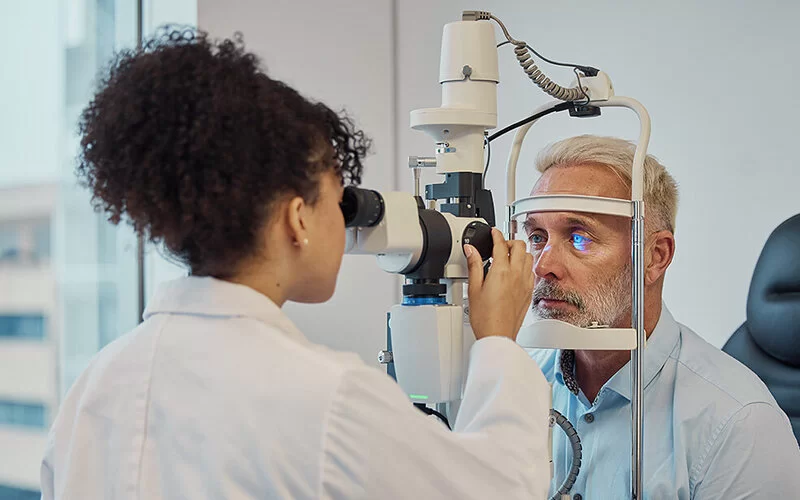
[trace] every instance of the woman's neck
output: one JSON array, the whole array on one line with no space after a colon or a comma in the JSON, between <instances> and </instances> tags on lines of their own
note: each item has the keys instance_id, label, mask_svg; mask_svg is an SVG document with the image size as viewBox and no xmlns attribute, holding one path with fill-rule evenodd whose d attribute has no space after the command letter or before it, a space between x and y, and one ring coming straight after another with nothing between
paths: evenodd
<instances>
[{"instance_id":1,"label":"woman's neck","mask_svg":"<svg viewBox=\"0 0 800 500\"><path fill-rule=\"evenodd\" d=\"M226 281L247 286L264 295L279 307L282 307L287 300L289 295L289 281L285 275L285 265L282 269L274 268L265 263L261 263L256 265L252 264L240 266L239 270L231 277L226 279Z\"/></svg>"}]
</instances>

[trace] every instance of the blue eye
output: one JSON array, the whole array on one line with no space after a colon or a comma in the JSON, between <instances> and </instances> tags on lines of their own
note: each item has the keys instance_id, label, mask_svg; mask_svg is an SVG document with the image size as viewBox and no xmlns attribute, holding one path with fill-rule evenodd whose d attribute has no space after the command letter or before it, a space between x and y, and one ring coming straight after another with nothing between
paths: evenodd
<instances>
[{"instance_id":1,"label":"blue eye","mask_svg":"<svg viewBox=\"0 0 800 500\"><path fill-rule=\"evenodd\" d=\"M591 242L591 239L576 233L572 233L572 243L575 248L580 251L586 251L588 246Z\"/></svg>"},{"instance_id":2,"label":"blue eye","mask_svg":"<svg viewBox=\"0 0 800 500\"><path fill-rule=\"evenodd\" d=\"M545 239L543 235L542 234L537 232L538 233L533 233L529 238L530 243L535 246L543 245L545 243Z\"/></svg>"}]
</instances>

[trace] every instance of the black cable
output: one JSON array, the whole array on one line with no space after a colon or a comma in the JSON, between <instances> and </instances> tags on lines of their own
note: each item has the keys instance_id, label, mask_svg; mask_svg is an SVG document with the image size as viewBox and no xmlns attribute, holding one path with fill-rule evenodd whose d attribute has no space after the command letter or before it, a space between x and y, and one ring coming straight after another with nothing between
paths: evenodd
<instances>
[{"instance_id":1,"label":"black cable","mask_svg":"<svg viewBox=\"0 0 800 500\"><path fill-rule=\"evenodd\" d=\"M428 415L433 415L437 417L446 425L449 430L452 430L447 418L441 413L431 408L427 407L427 405L423 403L414 403L415 407L424 413Z\"/></svg>"},{"instance_id":2,"label":"black cable","mask_svg":"<svg viewBox=\"0 0 800 500\"><path fill-rule=\"evenodd\" d=\"M557 66L570 67L578 69L584 72L588 76L595 76L599 71L598 69L590 66L568 63L557 62L549 59L545 57L540 54L534 49L526 43L526 47L535 55L544 61Z\"/></svg>"},{"instance_id":3,"label":"black cable","mask_svg":"<svg viewBox=\"0 0 800 500\"><path fill-rule=\"evenodd\" d=\"M529 44L525 43L525 46L535 55L542 60L552 65L572 68L582 70L586 76L596 76L599 71L598 69L590 66L568 63L554 61L543 56L530 46ZM507 40L496 45L499 48L507 44L513 43L509 40Z\"/></svg>"},{"instance_id":4,"label":"black cable","mask_svg":"<svg viewBox=\"0 0 800 500\"><path fill-rule=\"evenodd\" d=\"M499 137L513 130L533 121L552 113L566 110L573 106L573 102L562 102L552 107L512 124L493 134L488 137L486 141L490 142Z\"/></svg>"},{"instance_id":5,"label":"black cable","mask_svg":"<svg viewBox=\"0 0 800 500\"><path fill-rule=\"evenodd\" d=\"M573 71L577 79L578 87L579 88L586 99L586 100L583 104L584 106L589 104L591 100L589 96L583 86L582 87L580 72L579 74L578 68L573 68Z\"/></svg>"},{"instance_id":6,"label":"black cable","mask_svg":"<svg viewBox=\"0 0 800 500\"><path fill-rule=\"evenodd\" d=\"M491 146L487 136L486 138L485 136L485 146L487 150L487 155L486 162L483 174L483 178L484 186L485 188L485 179L490 165L491 151Z\"/></svg>"}]
</instances>

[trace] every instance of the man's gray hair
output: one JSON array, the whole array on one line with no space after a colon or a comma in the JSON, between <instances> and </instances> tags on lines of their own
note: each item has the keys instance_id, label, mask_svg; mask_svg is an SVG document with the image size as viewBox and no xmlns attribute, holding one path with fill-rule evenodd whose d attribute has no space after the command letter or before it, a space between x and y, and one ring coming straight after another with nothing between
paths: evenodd
<instances>
[{"instance_id":1,"label":"man's gray hair","mask_svg":"<svg viewBox=\"0 0 800 500\"><path fill-rule=\"evenodd\" d=\"M566 139L553 144L542 151L537 158L536 167L542 174L551 168L573 166L584 164L599 164L609 167L630 187L632 178L632 168L636 145L632 142L617 138L588 135L584 135ZM645 219L650 231L669 230L675 232L678 201L678 189L675 180L655 157L647 155L644 164L644 185Z\"/></svg>"}]
</instances>

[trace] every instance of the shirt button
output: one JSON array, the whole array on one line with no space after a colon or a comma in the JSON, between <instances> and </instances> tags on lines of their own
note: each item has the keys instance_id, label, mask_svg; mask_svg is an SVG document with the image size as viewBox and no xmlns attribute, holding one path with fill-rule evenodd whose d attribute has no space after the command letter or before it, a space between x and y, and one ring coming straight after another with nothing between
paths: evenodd
<instances>
[{"instance_id":1,"label":"shirt button","mask_svg":"<svg viewBox=\"0 0 800 500\"><path fill-rule=\"evenodd\" d=\"M573 496L573 500L582 500L582 498L583 498L581 494L576 494Z\"/></svg>"},{"instance_id":2,"label":"shirt button","mask_svg":"<svg viewBox=\"0 0 800 500\"><path fill-rule=\"evenodd\" d=\"M586 423L592 423L594 420L594 415L591 413L586 413L583 418Z\"/></svg>"}]
</instances>

